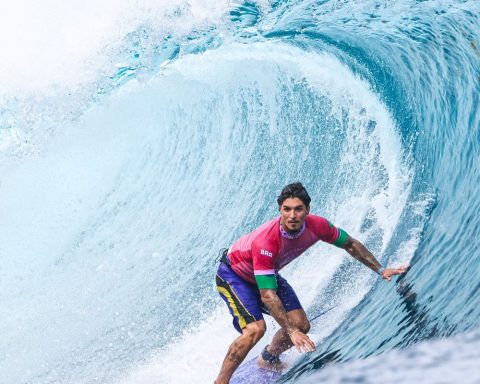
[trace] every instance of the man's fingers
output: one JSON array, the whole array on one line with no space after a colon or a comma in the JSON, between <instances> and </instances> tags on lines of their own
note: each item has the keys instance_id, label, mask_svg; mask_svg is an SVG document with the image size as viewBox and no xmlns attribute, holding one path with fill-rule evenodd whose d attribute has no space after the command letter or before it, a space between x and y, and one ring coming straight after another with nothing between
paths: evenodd
<instances>
[{"instance_id":1,"label":"man's fingers","mask_svg":"<svg viewBox=\"0 0 480 384\"><path fill-rule=\"evenodd\" d=\"M306 352L311 352L315 351L316 348L314 346L306 345L306 344L302 346L303 351Z\"/></svg>"},{"instance_id":2,"label":"man's fingers","mask_svg":"<svg viewBox=\"0 0 480 384\"><path fill-rule=\"evenodd\" d=\"M306 352L310 352L315 350L315 345L309 338L303 345L304 349Z\"/></svg>"},{"instance_id":3,"label":"man's fingers","mask_svg":"<svg viewBox=\"0 0 480 384\"><path fill-rule=\"evenodd\" d=\"M309 337L304 344L305 350L307 352L311 352L315 350L316 348L315 344Z\"/></svg>"},{"instance_id":4,"label":"man's fingers","mask_svg":"<svg viewBox=\"0 0 480 384\"><path fill-rule=\"evenodd\" d=\"M295 343L295 346L297 350L297 352L301 353L302 351L302 347L304 346L300 343Z\"/></svg>"},{"instance_id":5,"label":"man's fingers","mask_svg":"<svg viewBox=\"0 0 480 384\"><path fill-rule=\"evenodd\" d=\"M403 267L399 267L401 268L391 269L387 269L382 273L382 277L388 281L391 281L392 276L399 275L406 272L407 268Z\"/></svg>"},{"instance_id":6,"label":"man's fingers","mask_svg":"<svg viewBox=\"0 0 480 384\"><path fill-rule=\"evenodd\" d=\"M392 269L388 269L383 272L386 274L386 278L396 275L398 275L404 273L406 270L407 269L402 267L400 268Z\"/></svg>"},{"instance_id":7,"label":"man's fingers","mask_svg":"<svg viewBox=\"0 0 480 384\"><path fill-rule=\"evenodd\" d=\"M310 340L308 352L311 352L316 350L316 348L315 344L311 341Z\"/></svg>"},{"instance_id":8,"label":"man's fingers","mask_svg":"<svg viewBox=\"0 0 480 384\"><path fill-rule=\"evenodd\" d=\"M300 332L298 332L298 336L300 340L294 343L298 352L302 353L302 350L306 352L311 352L315 350L316 348L315 344L308 336L304 334L300 334Z\"/></svg>"}]
</instances>

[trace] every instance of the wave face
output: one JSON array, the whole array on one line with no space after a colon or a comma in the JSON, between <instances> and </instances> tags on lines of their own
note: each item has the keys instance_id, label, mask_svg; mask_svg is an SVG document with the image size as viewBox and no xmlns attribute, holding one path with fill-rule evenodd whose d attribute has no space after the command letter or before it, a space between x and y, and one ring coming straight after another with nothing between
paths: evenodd
<instances>
[{"instance_id":1,"label":"wave face","mask_svg":"<svg viewBox=\"0 0 480 384\"><path fill-rule=\"evenodd\" d=\"M478 348L480 266L475 238L480 234L480 114L478 110L480 90L480 4L475 1L362 1L284 1L231 4L198 0L160 5L150 1L103 5L113 21L107 23L96 9L72 11L52 2L52 12L37 11L47 27L60 18L72 21L59 38L54 29L26 30L22 38L31 53L6 56L0 96L0 298L0 382L5 383L212 383L227 347L235 336L228 314L214 288L216 251L277 214L274 198L287 182L302 180L312 197L312 211L328 218L366 244L384 265L411 264L408 273L388 285L339 250L320 243L284 270L311 318L327 310L311 327L319 350L307 355L288 354L293 366L282 382L373 381L379 369L395 369L396 353L408 364L409 347L420 342L422 352L434 362L428 367L457 367L458 359L440 359L437 339L466 340L467 353L458 354L464 365L474 367ZM323 366L338 361L359 368L366 357L375 369L361 369L363 376L338 377L338 371ZM38 26L38 20L18 4L18 16ZM420 368L408 377L411 383L423 375ZM40 54L37 41L51 44ZM267 338L277 329L270 320ZM37 56L39 66L27 65Z\"/></svg>"}]
</instances>

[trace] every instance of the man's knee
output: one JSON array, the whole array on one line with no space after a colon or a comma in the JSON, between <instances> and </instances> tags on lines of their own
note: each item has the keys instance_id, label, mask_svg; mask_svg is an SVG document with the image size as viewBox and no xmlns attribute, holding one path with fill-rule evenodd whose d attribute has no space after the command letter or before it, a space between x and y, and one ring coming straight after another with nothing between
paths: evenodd
<instances>
[{"instance_id":1,"label":"man's knee","mask_svg":"<svg viewBox=\"0 0 480 384\"><path fill-rule=\"evenodd\" d=\"M310 323L304 311L302 310L295 310L290 312L289 313L289 319L292 325L293 325L305 334L309 332L311 327Z\"/></svg>"},{"instance_id":2,"label":"man's knee","mask_svg":"<svg viewBox=\"0 0 480 384\"><path fill-rule=\"evenodd\" d=\"M254 343L258 342L264 335L266 331L266 324L264 320L260 320L247 324L247 325L243 330L243 335L250 337Z\"/></svg>"},{"instance_id":3,"label":"man's knee","mask_svg":"<svg viewBox=\"0 0 480 384\"><path fill-rule=\"evenodd\" d=\"M310 322L307 320L303 321L298 325L298 327L301 331L301 332L305 334L309 332L311 327Z\"/></svg>"}]
</instances>

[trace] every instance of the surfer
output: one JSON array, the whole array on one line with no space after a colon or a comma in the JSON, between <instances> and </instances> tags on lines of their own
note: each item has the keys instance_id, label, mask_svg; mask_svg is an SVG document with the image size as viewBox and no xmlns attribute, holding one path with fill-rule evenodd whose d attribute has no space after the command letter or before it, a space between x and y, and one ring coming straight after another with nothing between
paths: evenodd
<instances>
[{"instance_id":1,"label":"surfer","mask_svg":"<svg viewBox=\"0 0 480 384\"><path fill-rule=\"evenodd\" d=\"M310 324L294 290L278 271L303 253L319 240L332 244L343 249L356 259L388 281L395 275L405 272L405 268L392 269L384 268L364 245L350 236L342 229L335 226L325 218L310 213L310 197L302 184L298 182L287 185L283 188L277 200L280 216L265 223L252 232L240 238L228 249L223 250L216 276L216 285L221 297L226 303L233 318L233 325L241 335L230 345L215 384L227 384L237 368L253 347L265 335L266 325L263 314L270 314L282 328L277 332L258 358L257 362L261 367L281 371L283 367L279 355L293 346L300 352L310 352L315 350L315 344L308 336Z\"/></svg>"}]
</instances>

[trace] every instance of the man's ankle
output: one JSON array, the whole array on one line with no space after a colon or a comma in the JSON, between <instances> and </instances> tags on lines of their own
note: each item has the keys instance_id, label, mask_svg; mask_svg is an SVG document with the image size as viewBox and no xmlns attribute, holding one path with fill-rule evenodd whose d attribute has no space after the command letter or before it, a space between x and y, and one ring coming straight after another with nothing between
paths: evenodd
<instances>
[{"instance_id":1,"label":"man's ankle","mask_svg":"<svg viewBox=\"0 0 480 384\"><path fill-rule=\"evenodd\" d=\"M281 362L279 356L273 354L268 351L268 344L264 349L261 354L262 359L267 362L271 364L280 364Z\"/></svg>"}]
</instances>

